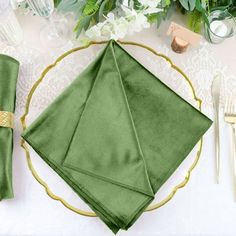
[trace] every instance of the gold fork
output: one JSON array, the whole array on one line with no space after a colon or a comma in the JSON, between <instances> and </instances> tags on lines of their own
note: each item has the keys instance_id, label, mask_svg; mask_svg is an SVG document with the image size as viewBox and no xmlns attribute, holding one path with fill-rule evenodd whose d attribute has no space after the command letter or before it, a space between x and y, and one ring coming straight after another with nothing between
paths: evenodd
<instances>
[{"instance_id":1,"label":"gold fork","mask_svg":"<svg viewBox=\"0 0 236 236\"><path fill-rule=\"evenodd\" d=\"M234 185L235 199L236 201L236 133L235 129L236 119L235 100L234 96L226 99L225 110L225 115L224 113L225 121L231 126L232 130L232 154L233 172Z\"/></svg>"}]
</instances>

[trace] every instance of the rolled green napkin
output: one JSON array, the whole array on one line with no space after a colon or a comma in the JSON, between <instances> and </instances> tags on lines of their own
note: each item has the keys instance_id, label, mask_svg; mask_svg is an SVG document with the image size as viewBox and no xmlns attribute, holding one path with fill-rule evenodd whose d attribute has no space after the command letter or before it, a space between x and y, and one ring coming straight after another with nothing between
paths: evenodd
<instances>
[{"instance_id":1,"label":"rolled green napkin","mask_svg":"<svg viewBox=\"0 0 236 236\"><path fill-rule=\"evenodd\" d=\"M17 81L19 66L19 62L12 58L8 56L0 54L0 200L4 199L13 198L12 177L12 163L13 141L13 129L12 131L13 114L15 110L16 83Z\"/></svg>"},{"instance_id":2,"label":"rolled green napkin","mask_svg":"<svg viewBox=\"0 0 236 236\"><path fill-rule=\"evenodd\" d=\"M137 219L151 202L158 190L186 157L212 123L209 119L175 93L140 64L114 41L110 41L106 47L100 54L48 108L23 132L22 136L34 149L73 189L96 213L115 234L120 229L128 229Z\"/></svg>"}]
</instances>

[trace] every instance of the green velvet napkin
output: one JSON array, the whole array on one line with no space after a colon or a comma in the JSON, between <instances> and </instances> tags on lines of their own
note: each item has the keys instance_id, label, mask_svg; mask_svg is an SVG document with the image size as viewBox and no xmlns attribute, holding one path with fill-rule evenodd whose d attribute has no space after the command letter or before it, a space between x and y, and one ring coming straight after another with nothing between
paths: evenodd
<instances>
[{"instance_id":1,"label":"green velvet napkin","mask_svg":"<svg viewBox=\"0 0 236 236\"><path fill-rule=\"evenodd\" d=\"M19 65L18 61L8 56L0 54L0 111L5 111L9 112L14 113L15 109L15 105L16 85L18 75ZM12 162L13 140L13 131L11 128L5 127L0 126L0 200L4 199L13 198L12 177Z\"/></svg>"},{"instance_id":2,"label":"green velvet napkin","mask_svg":"<svg viewBox=\"0 0 236 236\"><path fill-rule=\"evenodd\" d=\"M103 51L45 111L24 132L22 136L35 150L73 189L96 213L115 234L120 229L127 229L132 225L154 198L154 195L185 158L212 123L209 119L185 101L148 71L114 41L110 41Z\"/></svg>"}]
</instances>

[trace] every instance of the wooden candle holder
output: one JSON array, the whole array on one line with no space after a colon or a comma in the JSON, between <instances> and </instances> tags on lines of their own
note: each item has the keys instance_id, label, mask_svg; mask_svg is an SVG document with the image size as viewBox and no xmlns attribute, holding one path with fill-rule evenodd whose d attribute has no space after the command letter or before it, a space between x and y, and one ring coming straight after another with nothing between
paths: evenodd
<instances>
[{"instance_id":1,"label":"wooden candle holder","mask_svg":"<svg viewBox=\"0 0 236 236\"><path fill-rule=\"evenodd\" d=\"M182 53L186 51L189 45L195 46L199 45L200 40L202 39L202 36L189 30L182 26L172 21L167 32L167 35L171 35L173 39L171 46L172 50L177 53Z\"/></svg>"}]
</instances>

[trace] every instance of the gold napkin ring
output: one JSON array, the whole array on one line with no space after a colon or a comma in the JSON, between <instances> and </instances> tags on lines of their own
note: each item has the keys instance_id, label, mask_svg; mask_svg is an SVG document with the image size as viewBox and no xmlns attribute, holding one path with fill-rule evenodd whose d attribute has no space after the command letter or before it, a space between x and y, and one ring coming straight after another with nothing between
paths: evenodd
<instances>
[{"instance_id":1,"label":"gold napkin ring","mask_svg":"<svg viewBox=\"0 0 236 236\"><path fill-rule=\"evenodd\" d=\"M14 126L14 114L10 112L4 111L0 111L0 127L12 128L13 130Z\"/></svg>"}]
</instances>

